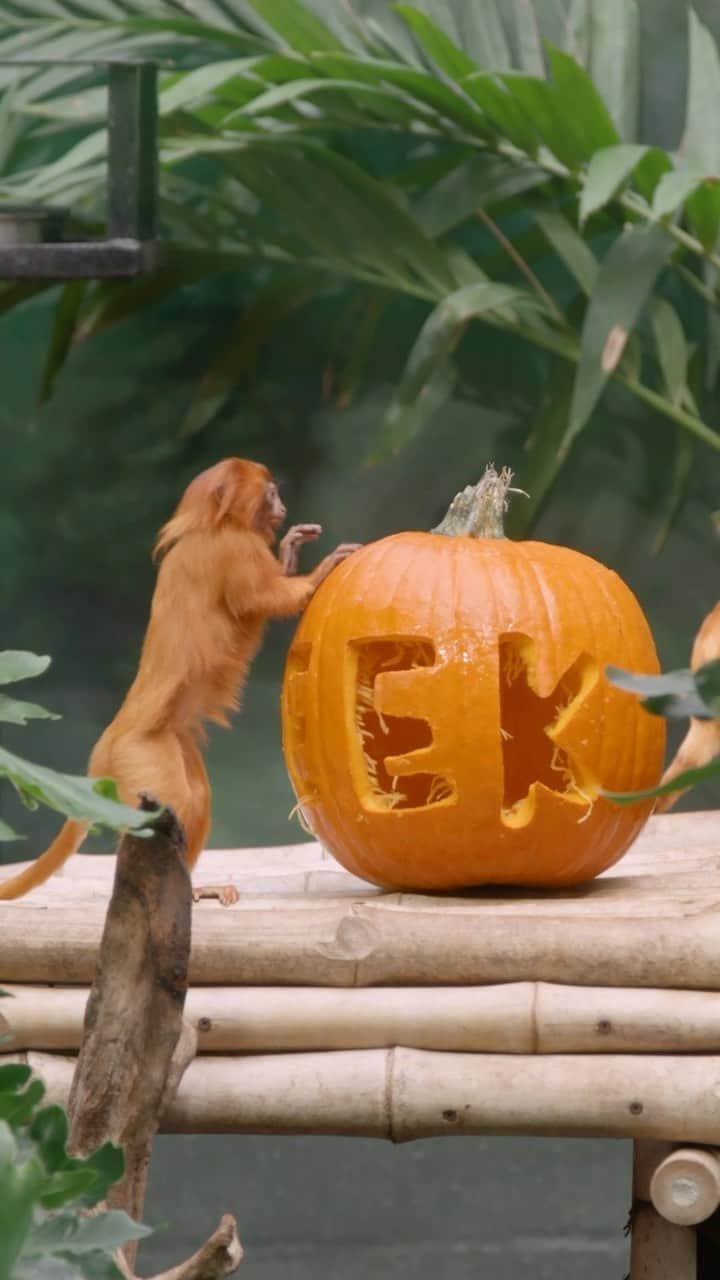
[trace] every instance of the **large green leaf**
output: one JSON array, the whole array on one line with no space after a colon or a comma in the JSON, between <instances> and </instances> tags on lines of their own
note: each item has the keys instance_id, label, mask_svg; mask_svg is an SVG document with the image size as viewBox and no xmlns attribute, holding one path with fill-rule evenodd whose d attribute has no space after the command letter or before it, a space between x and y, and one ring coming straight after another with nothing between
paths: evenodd
<instances>
[{"instance_id":1,"label":"large green leaf","mask_svg":"<svg viewBox=\"0 0 720 1280\"><path fill-rule=\"evenodd\" d=\"M139 834L150 834L150 826L155 814L134 809L120 803L116 785L111 779L104 778L94 779L67 775L30 762L12 753L4 747L0 747L0 776L5 776L11 781L24 803L34 809L41 803L73 819L86 820L115 830L130 829Z\"/></svg>"},{"instance_id":2,"label":"large green leaf","mask_svg":"<svg viewBox=\"0 0 720 1280\"><path fill-rule=\"evenodd\" d=\"M583 182L580 200L580 219L581 225L593 213L608 203L628 180L638 164L648 152L648 147L641 144L619 144L599 148L591 158Z\"/></svg>"},{"instance_id":3,"label":"large green leaf","mask_svg":"<svg viewBox=\"0 0 720 1280\"><path fill-rule=\"evenodd\" d=\"M532 122L546 145L557 158L571 170L579 169L591 156L592 148L583 136L582 129L576 125L575 104L571 93L565 85L561 88L556 84L515 72L505 72L502 76L503 82L528 119ZM608 144L614 142L616 138L610 137Z\"/></svg>"},{"instance_id":4,"label":"large green leaf","mask_svg":"<svg viewBox=\"0 0 720 1280\"><path fill-rule=\"evenodd\" d=\"M532 426L523 460L518 469L517 482L529 497L515 499L506 518L507 533L511 536L521 538L526 537L532 528L560 474L565 461L560 449L567 429L574 377L574 366L558 361L548 381L537 416Z\"/></svg>"},{"instance_id":5,"label":"large green leaf","mask_svg":"<svg viewBox=\"0 0 720 1280\"><path fill-rule=\"evenodd\" d=\"M520 68L529 74L542 78L545 74L542 39L534 0L512 0L512 8L515 30L515 36Z\"/></svg>"},{"instance_id":6,"label":"large green leaf","mask_svg":"<svg viewBox=\"0 0 720 1280\"><path fill-rule=\"evenodd\" d=\"M536 154L540 140L540 135L535 123L532 111L519 95L513 93L494 75L484 72L477 72L467 77L462 84L467 93L481 108L495 129L499 131L513 144L532 157Z\"/></svg>"},{"instance_id":7,"label":"large green leaf","mask_svg":"<svg viewBox=\"0 0 720 1280\"><path fill-rule=\"evenodd\" d=\"M307 6L303 5L297 0L247 0L253 9L276 31L286 45L303 53L308 54L321 50L340 49L344 47L341 41L336 38L330 29Z\"/></svg>"},{"instance_id":8,"label":"large green leaf","mask_svg":"<svg viewBox=\"0 0 720 1280\"><path fill-rule=\"evenodd\" d=\"M653 202L653 213L656 218L663 218L674 212L701 183L701 177L696 171L685 167L670 170L663 174L659 181L655 190Z\"/></svg>"},{"instance_id":9,"label":"large green leaf","mask_svg":"<svg viewBox=\"0 0 720 1280\"><path fill-rule=\"evenodd\" d=\"M597 149L619 144L620 138L607 108L589 75L572 56L548 44L548 53L554 86L561 111L566 112L573 125L573 134L581 136L588 159Z\"/></svg>"},{"instance_id":10,"label":"large green leaf","mask_svg":"<svg viewBox=\"0 0 720 1280\"><path fill-rule=\"evenodd\" d=\"M689 64L688 91L683 151L685 163L705 176L720 176L720 131L716 125L720 115L720 53L711 32L698 18L693 8L689 8Z\"/></svg>"},{"instance_id":11,"label":"large green leaf","mask_svg":"<svg viewBox=\"0 0 720 1280\"><path fill-rule=\"evenodd\" d=\"M0 723L8 723L16 725L25 725L30 719L59 719L60 717L38 705L29 702L13 699L0 693Z\"/></svg>"},{"instance_id":12,"label":"large green leaf","mask_svg":"<svg viewBox=\"0 0 720 1280\"><path fill-rule=\"evenodd\" d=\"M51 661L50 656L38 655L25 651L6 650L0 652L0 685L11 683L38 676L49 668Z\"/></svg>"},{"instance_id":13,"label":"large green leaf","mask_svg":"<svg viewBox=\"0 0 720 1280\"><path fill-rule=\"evenodd\" d=\"M422 11L410 5L401 3L394 5L395 11L399 13L418 39L421 47L430 57L437 67L455 80L460 80L477 69L476 63L437 25Z\"/></svg>"},{"instance_id":14,"label":"large green leaf","mask_svg":"<svg viewBox=\"0 0 720 1280\"><path fill-rule=\"evenodd\" d=\"M591 0L591 44L590 73L599 93L609 110L621 140L631 141L637 137L640 98L639 7L636 0Z\"/></svg>"},{"instance_id":15,"label":"large green leaf","mask_svg":"<svg viewBox=\"0 0 720 1280\"><path fill-rule=\"evenodd\" d=\"M587 310L583 326L581 351L573 395L568 431L563 449L567 450L590 416L610 375L617 367L627 339L663 268L673 252L674 242L661 226L640 227L632 225L616 240L603 261Z\"/></svg>"},{"instance_id":16,"label":"large green leaf","mask_svg":"<svg viewBox=\"0 0 720 1280\"><path fill-rule=\"evenodd\" d=\"M599 265L591 249L565 216L557 210L548 207L534 210L534 217L549 242L559 257L586 295L590 296L595 286L599 269Z\"/></svg>"},{"instance_id":17,"label":"large green leaf","mask_svg":"<svg viewBox=\"0 0 720 1280\"><path fill-rule=\"evenodd\" d=\"M424 192L413 208L413 212L424 232L433 238L442 235L474 215L478 208L490 209L495 205L540 185L547 181L547 175L543 169L528 162L512 162L499 155L488 153L474 156L464 161Z\"/></svg>"},{"instance_id":18,"label":"large green leaf","mask_svg":"<svg viewBox=\"0 0 720 1280\"><path fill-rule=\"evenodd\" d=\"M384 440L394 452L410 438L424 421L424 416L408 412L424 395L437 370L445 383L448 378L448 359L470 320L488 313L508 315L508 309L518 305L537 304L527 293L514 287L487 281L482 281L451 293L436 307L425 322L413 346L404 371L386 416Z\"/></svg>"}]
</instances>

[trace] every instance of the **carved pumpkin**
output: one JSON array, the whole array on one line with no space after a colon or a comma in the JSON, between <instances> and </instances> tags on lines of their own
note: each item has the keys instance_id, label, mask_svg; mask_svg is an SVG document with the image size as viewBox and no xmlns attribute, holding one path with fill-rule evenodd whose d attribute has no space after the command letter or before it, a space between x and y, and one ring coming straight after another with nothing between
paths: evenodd
<instances>
[{"instance_id":1,"label":"carved pumpkin","mask_svg":"<svg viewBox=\"0 0 720 1280\"><path fill-rule=\"evenodd\" d=\"M492 883L544 886L581 883L621 857L648 817L652 801L620 807L599 793L601 789L629 791L655 785L661 773L665 724L604 678L606 663L641 672L657 672L657 657L648 624L632 592L614 572L578 551L537 542L511 542L501 535L501 518L510 476L489 471L481 483L457 496L444 522L434 532L401 532L365 546L337 567L317 591L301 619L288 656L282 698L284 750L290 775L306 825L348 870L383 886L412 889L439 889Z\"/></svg>"}]
</instances>

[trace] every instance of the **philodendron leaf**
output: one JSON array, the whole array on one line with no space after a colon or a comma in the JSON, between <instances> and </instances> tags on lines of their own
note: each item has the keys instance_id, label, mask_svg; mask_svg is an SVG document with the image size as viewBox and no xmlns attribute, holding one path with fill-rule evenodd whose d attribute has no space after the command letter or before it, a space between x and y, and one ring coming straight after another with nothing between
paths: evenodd
<instances>
[{"instance_id":1,"label":"philodendron leaf","mask_svg":"<svg viewBox=\"0 0 720 1280\"><path fill-rule=\"evenodd\" d=\"M5 650L0 652L0 685L15 682L42 674L49 667L51 660L49 656L42 656L24 651Z\"/></svg>"},{"instance_id":2,"label":"philodendron leaf","mask_svg":"<svg viewBox=\"0 0 720 1280\"><path fill-rule=\"evenodd\" d=\"M685 718L690 716L701 719L713 719L720 716L720 658L702 666L695 671L685 669L657 676L639 675L611 666L606 667L607 678L618 687L641 696L644 707L651 713L676 718Z\"/></svg>"},{"instance_id":3,"label":"philodendron leaf","mask_svg":"<svg viewBox=\"0 0 720 1280\"><path fill-rule=\"evenodd\" d=\"M36 1258L49 1254L71 1251L78 1254L90 1252L100 1249L111 1250L120 1247L129 1241L144 1238L152 1233L150 1228L134 1221L123 1211L112 1210L92 1217L80 1217L73 1213L59 1213L40 1224L35 1228L23 1250L23 1258Z\"/></svg>"},{"instance_id":4,"label":"philodendron leaf","mask_svg":"<svg viewBox=\"0 0 720 1280\"><path fill-rule=\"evenodd\" d=\"M39 705L10 698L4 694L0 694L0 722L18 725L24 725L31 719L60 719L60 716L47 710Z\"/></svg>"},{"instance_id":5,"label":"philodendron leaf","mask_svg":"<svg viewBox=\"0 0 720 1280\"><path fill-rule=\"evenodd\" d=\"M4 775L12 782L24 803L31 809L43 804L73 819L84 820L117 830L130 829L137 835L150 835L150 825L157 813L140 811L120 803L115 782L107 778L86 778L63 774L25 760L0 746L0 776Z\"/></svg>"}]
</instances>

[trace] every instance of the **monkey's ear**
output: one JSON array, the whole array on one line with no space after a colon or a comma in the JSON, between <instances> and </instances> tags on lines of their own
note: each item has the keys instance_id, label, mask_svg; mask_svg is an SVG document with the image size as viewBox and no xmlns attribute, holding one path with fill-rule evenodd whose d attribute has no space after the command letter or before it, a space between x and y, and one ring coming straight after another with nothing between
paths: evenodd
<instances>
[{"instance_id":1,"label":"monkey's ear","mask_svg":"<svg viewBox=\"0 0 720 1280\"><path fill-rule=\"evenodd\" d=\"M215 527L219 526L225 518L235 507L242 481L242 477L238 475L237 468L224 467L224 473L219 479L214 488L213 495L214 512L212 522Z\"/></svg>"}]
</instances>

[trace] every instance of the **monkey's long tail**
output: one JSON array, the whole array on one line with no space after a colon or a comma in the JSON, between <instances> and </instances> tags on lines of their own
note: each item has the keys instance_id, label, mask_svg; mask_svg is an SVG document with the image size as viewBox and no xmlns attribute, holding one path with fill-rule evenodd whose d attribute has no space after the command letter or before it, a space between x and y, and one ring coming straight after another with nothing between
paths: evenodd
<instances>
[{"instance_id":1,"label":"monkey's long tail","mask_svg":"<svg viewBox=\"0 0 720 1280\"><path fill-rule=\"evenodd\" d=\"M89 829L89 823L73 820L67 820L56 838L44 853L19 874L0 883L0 901L9 900L23 896L32 889L42 884L77 851Z\"/></svg>"}]
</instances>

